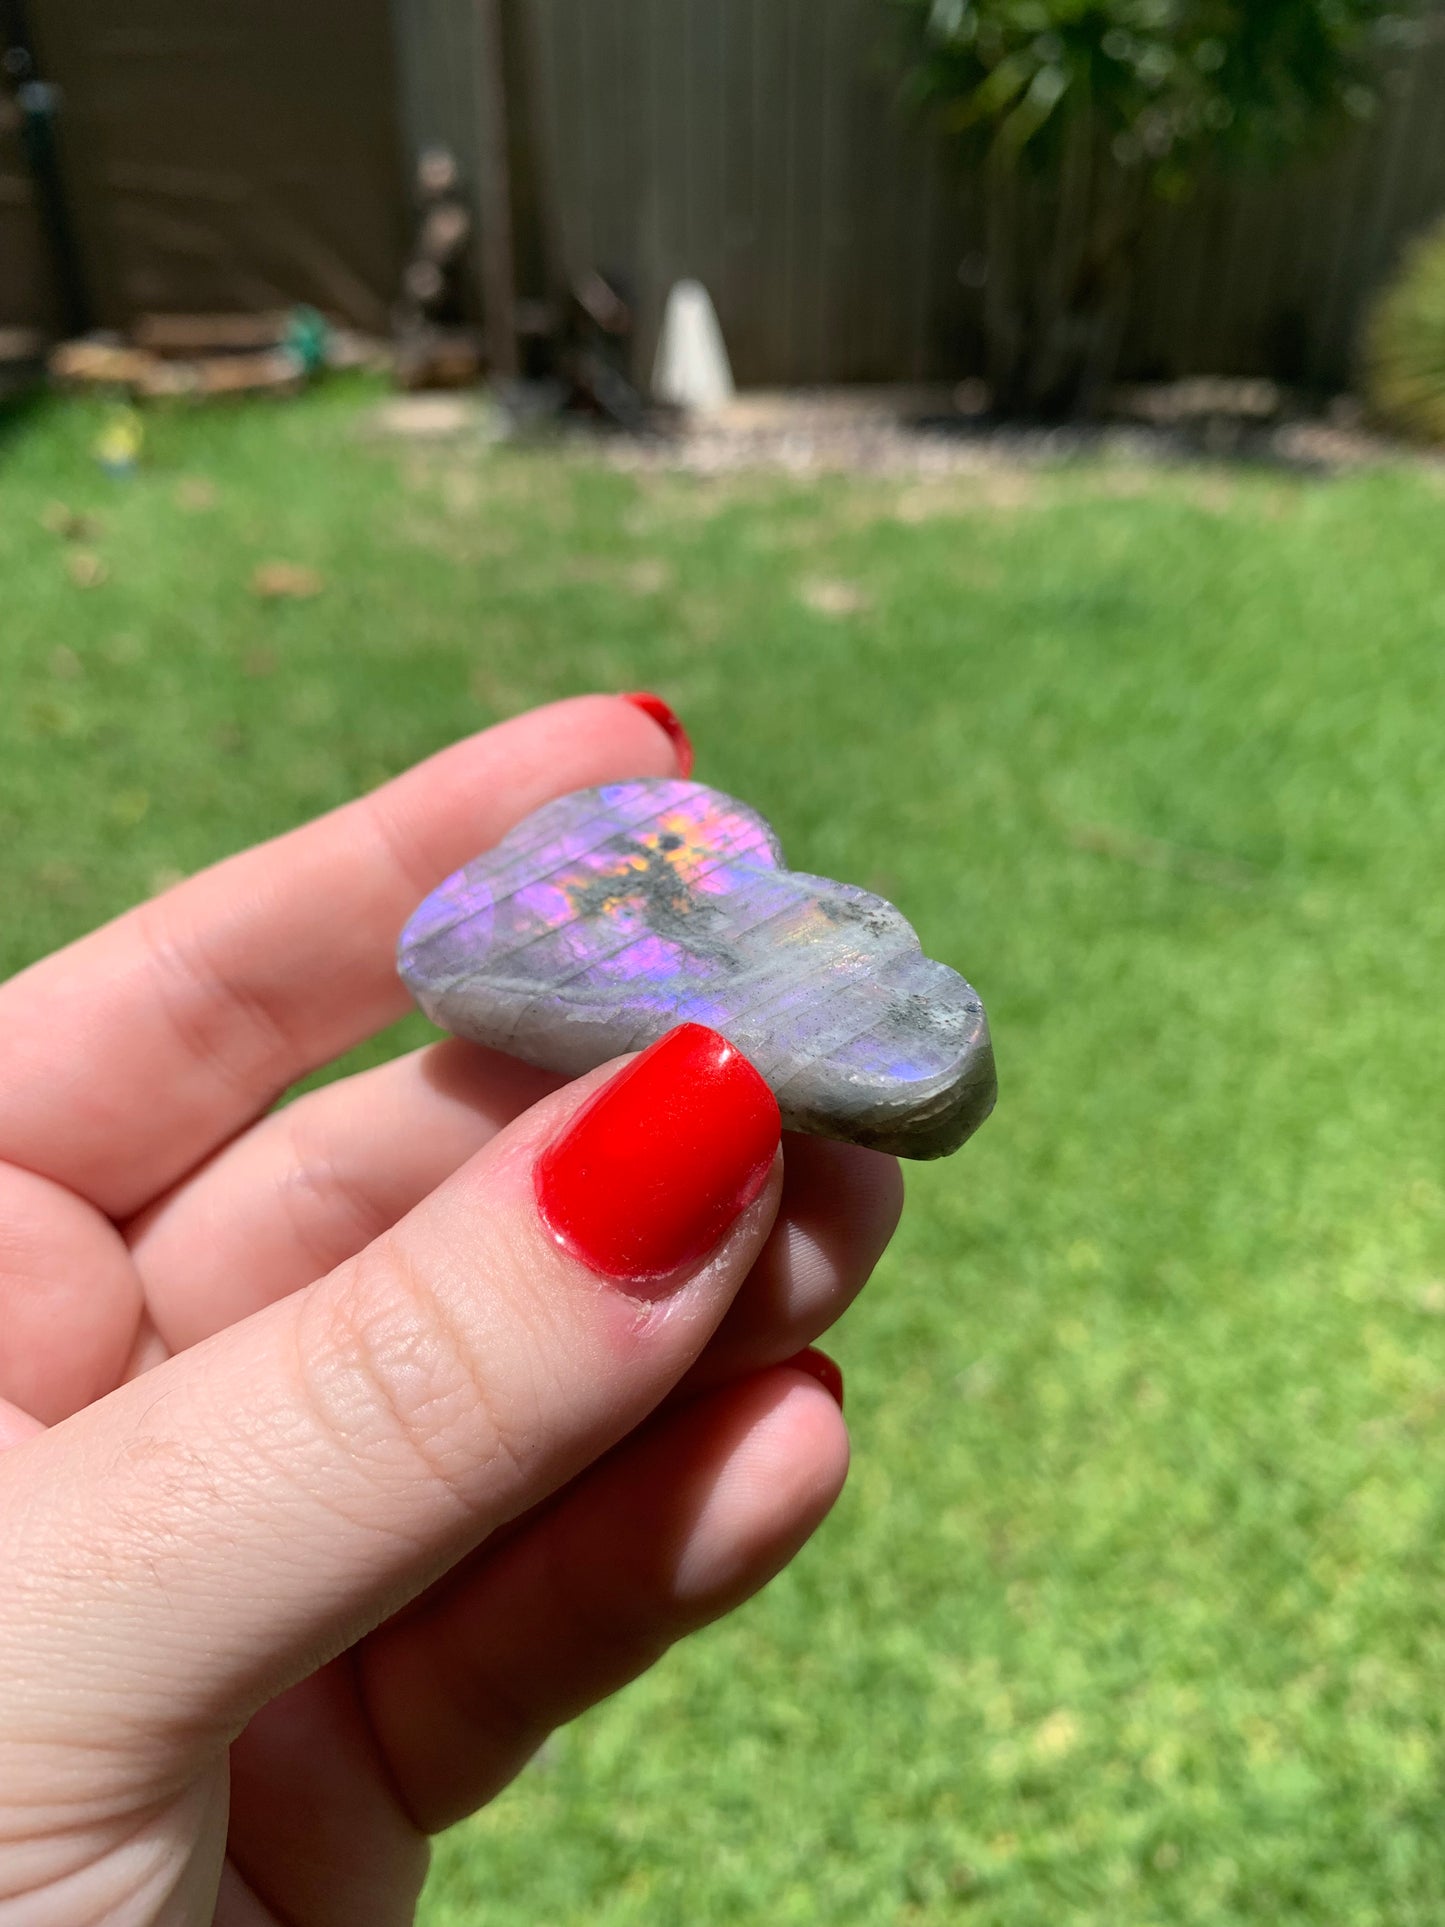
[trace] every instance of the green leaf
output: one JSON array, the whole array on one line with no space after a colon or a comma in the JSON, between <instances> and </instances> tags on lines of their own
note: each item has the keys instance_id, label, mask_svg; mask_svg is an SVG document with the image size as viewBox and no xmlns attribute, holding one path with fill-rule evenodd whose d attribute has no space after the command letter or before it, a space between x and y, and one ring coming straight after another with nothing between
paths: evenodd
<instances>
[{"instance_id":1,"label":"green leaf","mask_svg":"<svg viewBox=\"0 0 1445 1927\"><path fill-rule=\"evenodd\" d=\"M1060 66L1048 66L1036 73L1021 103L1002 121L998 136L999 145L1005 154L1016 157L1043 127L1067 92L1071 81L1067 70Z\"/></svg>"},{"instance_id":2,"label":"green leaf","mask_svg":"<svg viewBox=\"0 0 1445 1927\"><path fill-rule=\"evenodd\" d=\"M1021 51L999 63L967 98L958 102L949 117L950 124L960 130L1000 117L1031 82L1031 64L1025 52Z\"/></svg>"}]
</instances>

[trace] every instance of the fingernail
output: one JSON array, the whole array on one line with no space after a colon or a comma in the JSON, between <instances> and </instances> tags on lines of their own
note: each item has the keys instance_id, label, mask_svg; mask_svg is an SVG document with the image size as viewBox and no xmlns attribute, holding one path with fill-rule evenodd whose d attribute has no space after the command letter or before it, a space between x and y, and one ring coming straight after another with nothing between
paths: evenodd
<instances>
[{"instance_id":1,"label":"fingernail","mask_svg":"<svg viewBox=\"0 0 1445 1927\"><path fill-rule=\"evenodd\" d=\"M757 1197L766 1180L780 1140L780 1114L771 1090L749 1061L722 1036L703 1026L687 1023L670 1032L602 1087L537 1162L535 1183L542 1218L558 1243L596 1272L636 1288L662 1284L663 1290L638 1289L636 1295L661 1298L676 1275L711 1252L740 1213Z\"/></svg>"},{"instance_id":2,"label":"fingernail","mask_svg":"<svg viewBox=\"0 0 1445 1927\"><path fill-rule=\"evenodd\" d=\"M810 1347L785 1361L786 1367L804 1373L816 1379L833 1398L841 1410L844 1406L844 1378L840 1367L830 1356L816 1348Z\"/></svg>"},{"instance_id":3,"label":"fingernail","mask_svg":"<svg viewBox=\"0 0 1445 1927\"><path fill-rule=\"evenodd\" d=\"M679 775L685 779L692 774L695 760L693 746L685 728L678 716L662 698L649 692L626 692L622 698L646 714L662 728L672 742L677 759Z\"/></svg>"}]
</instances>

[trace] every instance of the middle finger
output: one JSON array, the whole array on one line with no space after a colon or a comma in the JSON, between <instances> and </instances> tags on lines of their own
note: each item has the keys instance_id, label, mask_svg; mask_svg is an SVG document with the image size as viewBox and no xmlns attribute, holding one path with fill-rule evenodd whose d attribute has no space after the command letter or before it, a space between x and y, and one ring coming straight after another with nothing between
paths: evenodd
<instances>
[{"instance_id":1,"label":"middle finger","mask_svg":"<svg viewBox=\"0 0 1445 1927\"><path fill-rule=\"evenodd\" d=\"M398 1221L517 1116L566 1080L493 1052L448 1039L321 1088L270 1114L239 1136L131 1223L127 1235L143 1282L150 1325L172 1355L324 1276Z\"/></svg>"},{"instance_id":2,"label":"middle finger","mask_svg":"<svg viewBox=\"0 0 1445 1927\"><path fill-rule=\"evenodd\" d=\"M403 1217L502 1128L565 1080L479 1047L449 1039L306 1095L241 1135L129 1227L156 1342L145 1363L186 1348L324 1275ZM778 1222L719 1334L728 1376L788 1357L826 1330L865 1281L893 1230L902 1197L895 1161L848 1146L788 1134L785 1139L785 1185Z\"/></svg>"}]
</instances>

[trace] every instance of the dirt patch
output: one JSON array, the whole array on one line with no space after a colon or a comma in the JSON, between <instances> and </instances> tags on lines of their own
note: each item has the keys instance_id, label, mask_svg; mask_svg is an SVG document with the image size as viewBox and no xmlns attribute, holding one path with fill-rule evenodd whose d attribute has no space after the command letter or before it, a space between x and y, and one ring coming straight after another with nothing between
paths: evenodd
<instances>
[{"instance_id":1,"label":"dirt patch","mask_svg":"<svg viewBox=\"0 0 1445 1927\"><path fill-rule=\"evenodd\" d=\"M625 565L620 576L623 586L636 596L648 597L662 593L673 585L675 573L671 565L661 557L641 557Z\"/></svg>"},{"instance_id":2,"label":"dirt patch","mask_svg":"<svg viewBox=\"0 0 1445 1927\"><path fill-rule=\"evenodd\" d=\"M811 578L800 585L799 596L804 605L816 613L833 618L844 617L865 612L872 607L872 598L859 584L838 578Z\"/></svg>"},{"instance_id":3,"label":"dirt patch","mask_svg":"<svg viewBox=\"0 0 1445 1927\"><path fill-rule=\"evenodd\" d=\"M1043 498L1037 474L1028 469L999 467L960 479L922 483L902 489L892 504L891 513L894 520L909 525L964 516L983 510L1013 513L1038 506Z\"/></svg>"},{"instance_id":4,"label":"dirt patch","mask_svg":"<svg viewBox=\"0 0 1445 1927\"><path fill-rule=\"evenodd\" d=\"M452 392L420 393L394 396L375 408L368 419L368 426L378 434L411 443L442 443L466 439L490 441L505 439L507 431L506 419L498 406L483 389Z\"/></svg>"}]
</instances>

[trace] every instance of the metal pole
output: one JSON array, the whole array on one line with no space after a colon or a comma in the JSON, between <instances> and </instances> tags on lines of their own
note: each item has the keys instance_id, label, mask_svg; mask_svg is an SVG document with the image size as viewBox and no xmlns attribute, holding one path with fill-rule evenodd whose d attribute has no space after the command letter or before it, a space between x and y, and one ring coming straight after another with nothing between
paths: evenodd
<instances>
[{"instance_id":1,"label":"metal pole","mask_svg":"<svg viewBox=\"0 0 1445 1927\"><path fill-rule=\"evenodd\" d=\"M13 91L22 116L22 140L34 187L38 212L49 248L64 330L71 335L85 333L92 324L93 313L64 187L56 132L59 92L41 77L22 0L0 0L0 70Z\"/></svg>"}]
</instances>

